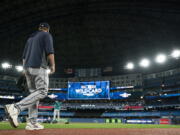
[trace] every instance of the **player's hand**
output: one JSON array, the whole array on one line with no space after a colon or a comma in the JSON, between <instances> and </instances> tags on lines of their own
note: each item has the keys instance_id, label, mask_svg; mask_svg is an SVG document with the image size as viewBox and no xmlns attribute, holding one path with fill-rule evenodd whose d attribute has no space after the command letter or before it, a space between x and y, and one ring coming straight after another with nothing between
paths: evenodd
<instances>
[{"instance_id":1,"label":"player's hand","mask_svg":"<svg viewBox=\"0 0 180 135\"><path fill-rule=\"evenodd\" d=\"M50 67L50 72L51 70L50 74L53 74L55 71L55 65L51 66Z\"/></svg>"}]
</instances>

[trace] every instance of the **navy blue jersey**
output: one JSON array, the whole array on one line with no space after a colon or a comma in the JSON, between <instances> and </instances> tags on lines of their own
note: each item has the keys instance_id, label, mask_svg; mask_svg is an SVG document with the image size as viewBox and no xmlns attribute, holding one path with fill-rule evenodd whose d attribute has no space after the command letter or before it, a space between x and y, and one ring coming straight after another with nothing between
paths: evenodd
<instances>
[{"instance_id":1,"label":"navy blue jersey","mask_svg":"<svg viewBox=\"0 0 180 135\"><path fill-rule=\"evenodd\" d=\"M36 31L38 32L33 33L28 39L26 43L25 48L23 54L23 58L25 61L24 67L26 68L28 67L37 68L44 67L42 68L47 68L48 64L47 59L47 55L52 54L54 54L53 41L52 37L50 33L41 31Z\"/></svg>"}]
</instances>

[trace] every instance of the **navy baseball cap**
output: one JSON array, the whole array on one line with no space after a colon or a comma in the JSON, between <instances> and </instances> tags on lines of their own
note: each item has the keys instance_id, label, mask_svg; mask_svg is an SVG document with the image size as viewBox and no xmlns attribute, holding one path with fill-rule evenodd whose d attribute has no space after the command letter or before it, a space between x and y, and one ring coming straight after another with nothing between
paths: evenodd
<instances>
[{"instance_id":1,"label":"navy baseball cap","mask_svg":"<svg viewBox=\"0 0 180 135\"><path fill-rule=\"evenodd\" d=\"M40 28L44 28L42 27L50 29L50 25L48 23L44 22L42 23L40 23L39 26Z\"/></svg>"}]
</instances>

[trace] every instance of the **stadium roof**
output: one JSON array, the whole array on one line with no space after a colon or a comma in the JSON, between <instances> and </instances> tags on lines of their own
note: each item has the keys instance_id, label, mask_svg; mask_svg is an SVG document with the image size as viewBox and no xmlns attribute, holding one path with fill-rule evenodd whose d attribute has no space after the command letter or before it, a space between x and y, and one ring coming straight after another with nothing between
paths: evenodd
<instances>
[{"instance_id":1,"label":"stadium roof","mask_svg":"<svg viewBox=\"0 0 180 135\"><path fill-rule=\"evenodd\" d=\"M29 34L36 30L39 23L44 21L49 23L51 27L51 32L54 38L54 45L56 53L56 62L59 67L71 67L75 68L80 67L100 67L113 66L115 65L121 67L128 61L138 60L145 56L150 57L160 52L168 52L180 45L180 1L178 0L100 0L12 0L2 0L0 3L0 12L1 16L0 23L0 36L1 44L0 55L1 53L0 61L7 60L17 63L21 63L21 57L25 42Z\"/></svg>"}]
</instances>

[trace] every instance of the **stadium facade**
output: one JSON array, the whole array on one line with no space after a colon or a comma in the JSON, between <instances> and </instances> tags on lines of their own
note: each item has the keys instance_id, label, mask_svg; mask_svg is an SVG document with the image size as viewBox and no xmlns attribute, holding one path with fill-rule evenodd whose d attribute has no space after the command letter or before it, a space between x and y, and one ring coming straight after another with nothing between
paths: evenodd
<instances>
[{"instance_id":1,"label":"stadium facade","mask_svg":"<svg viewBox=\"0 0 180 135\"><path fill-rule=\"evenodd\" d=\"M167 70L166 71L148 74L144 74L140 73L123 75L109 76L87 77L59 78L50 78L50 87L48 97L43 100L39 106L39 120L44 121L50 121L53 116L53 105L55 100L63 101L61 113L61 118L65 118L72 122L117 122L130 123L163 124L180 124L180 67L175 69ZM18 101L27 95L27 91L17 87L16 83L17 83L18 78L13 76L5 75L0 75L0 120L6 120L4 109L4 105L8 103L12 103ZM68 95L70 91L68 84L77 82L81 83L86 82L103 82L105 81L109 81L109 86L108 97L102 99L97 97L88 99L84 98L79 98L70 99ZM87 93L85 85L88 85L88 89L92 93L91 89L97 94L96 84L83 84L82 88L86 91L85 95L87 96ZM21 121L25 121L27 115L27 111L21 112L20 119ZM103 84L98 84L100 89Z\"/></svg>"}]
</instances>

